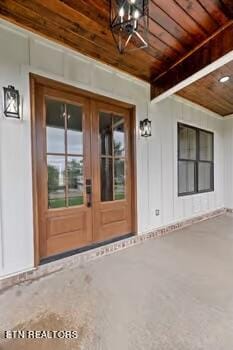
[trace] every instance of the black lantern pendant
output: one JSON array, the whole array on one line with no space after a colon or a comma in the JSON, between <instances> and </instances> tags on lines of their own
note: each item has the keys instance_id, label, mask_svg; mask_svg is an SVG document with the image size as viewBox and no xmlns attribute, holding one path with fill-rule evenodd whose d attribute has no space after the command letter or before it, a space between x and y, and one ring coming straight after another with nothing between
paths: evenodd
<instances>
[{"instance_id":1,"label":"black lantern pendant","mask_svg":"<svg viewBox=\"0 0 233 350\"><path fill-rule=\"evenodd\" d=\"M148 137L152 136L152 133L151 122L148 118L142 121L140 121L140 133L142 137Z\"/></svg>"},{"instance_id":2,"label":"black lantern pendant","mask_svg":"<svg viewBox=\"0 0 233 350\"><path fill-rule=\"evenodd\" d=\"M110 0L110 24L112 33L117 46L120 53L124 53L126 51L131 51L148 47L148 37L149 17L149 13L148 0Z\"/></svg>"},{"instance_id":3,"label":"black lantern pendant","mask_svg":"<svg viewBox=\"0 0 233 350\"><path fill-rule=\"evenodd\" d=\"M6 117L16 118L20 118L20 114L19 110L20 106L20 100L19 91L14 88L14 86L8 86L7 88L5 87L3 88L4 92L4 113Z\"/></svg>"}]
</instances>

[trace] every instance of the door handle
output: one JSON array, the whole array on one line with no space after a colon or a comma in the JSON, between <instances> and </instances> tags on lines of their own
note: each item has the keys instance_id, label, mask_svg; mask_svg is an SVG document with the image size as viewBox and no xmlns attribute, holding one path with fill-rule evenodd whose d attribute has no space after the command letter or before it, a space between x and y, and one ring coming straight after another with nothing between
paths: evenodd
<instances>
[{"instance_id":1,"label":"door handle","mask_svg":"<svg viewBox=\"0 0 233 350\"><path fill-rule=\"evenodd\" d=\"M86 179L86 189L87 203L87 207L89 207L89 209L92 205L92 186L91 179Z\"/></svg>"}]
</instances>

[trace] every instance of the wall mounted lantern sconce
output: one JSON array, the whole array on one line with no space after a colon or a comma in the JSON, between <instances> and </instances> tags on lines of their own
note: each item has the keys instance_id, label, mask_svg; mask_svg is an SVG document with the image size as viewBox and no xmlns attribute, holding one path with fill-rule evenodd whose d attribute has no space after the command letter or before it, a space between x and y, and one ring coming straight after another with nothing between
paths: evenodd
<instances>
[{"instance_id":1,"label":"wall mounted lantern sconce","mask_svg":"<svg viewBox=\"0 0 233 350\"><path fill-rule=\"evenodd\" d=\"M140 133L142 137L148 137L152 136L152 132L151 121L147 118L142 121L140 121Z\"/></svg>"},{"instance_id":2,"label":"wall mounted lantern sconce","mask_svg":"<svg viewBox=\"0 0 233 350\"><path fill-rule=\"evenodd\" d=\"M16 87L8 85L10 86L6 87L3 88L4 94L4 113L6 117L15 118L20 119L20 98L19 91L14 88Z\"/></svg>"}]
</instances>

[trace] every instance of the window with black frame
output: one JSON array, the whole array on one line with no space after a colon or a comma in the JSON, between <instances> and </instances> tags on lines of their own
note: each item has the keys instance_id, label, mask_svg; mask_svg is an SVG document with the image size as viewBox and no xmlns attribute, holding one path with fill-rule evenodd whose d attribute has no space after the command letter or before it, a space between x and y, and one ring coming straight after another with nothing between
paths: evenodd
<instances>
[{"instance_id":1,"label":"window with black frame","mask_svg":"<svg viewBox=\"0 0 233 350\"><path fill-rule=\"evenodd\" d=\"M178 123L178 195L180 196L213 191L214 189L214 133L190 126Z\"/></svg>"}]
</instances>

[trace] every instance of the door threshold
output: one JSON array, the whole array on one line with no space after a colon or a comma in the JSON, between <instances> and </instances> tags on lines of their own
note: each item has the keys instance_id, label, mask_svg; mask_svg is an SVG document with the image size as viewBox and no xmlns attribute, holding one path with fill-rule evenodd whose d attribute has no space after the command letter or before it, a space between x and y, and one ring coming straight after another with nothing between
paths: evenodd
<instances>
[{"instance_id":1,"label":"door threshold","mask_svg":"<svg viewBox=\"0 0 233 350\"><path fill-rule=\"evenodd\" d=\"M135 233L130 233L119 237L117 237L107 240L91 244L86 246L62 253L51 256L50 257L42 258L39 265L43 265L58 260L75 255L88 251L107 245L113 243L135 236Z\"/></svg>"}]
</instances>

